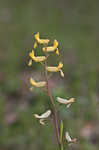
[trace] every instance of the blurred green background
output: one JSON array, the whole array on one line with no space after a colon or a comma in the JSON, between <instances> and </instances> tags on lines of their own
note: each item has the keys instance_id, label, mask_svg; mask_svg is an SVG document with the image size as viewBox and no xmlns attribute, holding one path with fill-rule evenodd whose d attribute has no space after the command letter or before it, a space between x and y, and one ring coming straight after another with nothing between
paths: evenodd
<instances>
[{"instance_id":1,"label":"blurred green background","mask_svg":"<svg viewBox=\"0 0 99 150\"><path fill-rule=\"evenodd\" d=\"M64 122L64 132L69 130L71 137L77 137L78 143L67 148L65 144L65 149L74 150L99 150L99 1L97 0L48 0L0 0L0 150L57 150L56 140L54 130L51 123L49 123L45 126L41 126L33 117L33 113L42 113L50 108L49 100L45 91L34 90L31 94L29 90L29 79L31 76L39 80L44 75L40 65L34 63L31 68L27 66L29 58L28 54L31 50L33 46L33 33L39 31L41 36L44 37L58 40L61 54L59 58L55 55L50 56L49 64L57 64L59 60L63 60L64 66L65 77L63 80L58 73L51 78L50 82L54 99L58 96L67 98L74 97L76 98L76 102L68 110L64 105L59 106L55 101L57 107Z\"/></svg>"}]
</instances>

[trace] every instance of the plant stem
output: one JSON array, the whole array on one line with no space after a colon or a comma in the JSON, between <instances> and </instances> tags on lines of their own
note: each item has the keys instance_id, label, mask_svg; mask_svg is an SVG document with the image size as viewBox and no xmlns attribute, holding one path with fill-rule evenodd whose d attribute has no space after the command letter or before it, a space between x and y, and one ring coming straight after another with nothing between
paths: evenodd
<instances>
[{"instance_id":1,"label":"plant stem","mask_svg":"<svg viewBox=\"0 0 99 150\"><path fill-rule=\"evenodd\" d=\"M45 76L47 85L47 89L48 95L49 96L52 107L53 115L54 122L56 133L57 141L60 148L61 150L61 145L59 137L59 126L57 117L57 113L56 109L53 98L51 94L50 87L49 86L48 73L46 69L47 63L45 60L45 66L44 64L45 68Z\"/></svg>"}]
</instances>

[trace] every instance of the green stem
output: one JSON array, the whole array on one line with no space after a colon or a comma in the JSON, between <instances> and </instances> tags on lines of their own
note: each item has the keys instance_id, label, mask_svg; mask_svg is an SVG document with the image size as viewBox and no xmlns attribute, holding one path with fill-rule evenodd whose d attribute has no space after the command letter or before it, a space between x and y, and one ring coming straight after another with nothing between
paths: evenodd
<instances>
[{"instance_id":1,"label":"green stem","mask_svg":"<svg viewBox=\"0 0 99 150\"><path fill-rule=\"evenodd\" d=\"M60 128L60 140L61 146L61 150L63 150L63 121L61 119Z\"/></svg>"},{"instance_id":2,"label":"green stem","mask_svg":"<svg viewBox=\"0 0 99 150\"><path fill-rule=\"evenodd\" d=\"M47 88L48 96L49 96L52 107L53 114L55 127L56 131L56 135L58 144L60 148L60 150L61 150L61 145L59 135L59 126L57 117L57 113L56 109L53 98L50 91L49 82L48 77L48 73L46 69L47 64L45 60L45 75L47 84Z\"/></svg>"},{"instance_id":3,"label":"green stem","mask_svg":"<svg viewBox=\"0 0 99 150\"><path fill-rule=\"evenodd\" d=\"M61 144L61 150L65 150L63 148L63 144Z\"/></svg>"}]
</instances>

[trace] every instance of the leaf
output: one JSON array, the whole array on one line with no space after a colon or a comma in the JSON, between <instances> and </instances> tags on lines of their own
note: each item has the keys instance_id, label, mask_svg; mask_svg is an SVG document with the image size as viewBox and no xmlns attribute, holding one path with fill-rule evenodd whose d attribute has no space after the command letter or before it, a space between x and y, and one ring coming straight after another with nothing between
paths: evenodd
<instances>
[{"instance_id":1,"label":"leaf","mask_svg":"<svg viewBox=\"0 0 99 150\"><path fill-rule=\"evenodd\" d=\"M62 143L63 131L63 121L61 119L60 128L60 142Z\"/></svg>"}]
</instances>

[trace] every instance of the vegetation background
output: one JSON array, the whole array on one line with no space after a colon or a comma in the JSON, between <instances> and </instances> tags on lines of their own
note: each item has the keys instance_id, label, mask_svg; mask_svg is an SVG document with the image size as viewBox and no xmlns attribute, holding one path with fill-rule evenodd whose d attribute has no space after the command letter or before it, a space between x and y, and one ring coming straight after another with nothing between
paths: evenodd
<instances>
[{"instance_id":1,"label":"vegetation background","mask_svg":"<svg viewBox=\"0 0 99 150\"><path fill-rule=\"evenodd\" d=\"M33 117L33 113L41 113L49 108L49 101L46 93L43 91L34 90L32 94L29 90L29 78L32 76L38 79L40 79L44 72L39 73L40 65L34 63L32 68L27 67L28 61L28 54L31 50L33 46L33 37L32 33L39 31L42 37L44 37L58 40L61 54L60 58L57 58L56 55L52 55L49 63L53 64L57 63L60 59L63 60L64 66L65 77L63 80L57 72L50 81L54 98L58 96L67 98L72 97L76 97L76 102L68 109L61 105L60 107L56 102L56 106L60 111L60 115L64 122L64 126L65 130L69 131L72 137L78 137L78 144L67 148L70 150L99 150L99 1L97 0L52 0L0 0L0 150L42 150L57 150L55 134L51 124L47 122L47 126L41 126Z\"/></svg>"}]
</instances>

